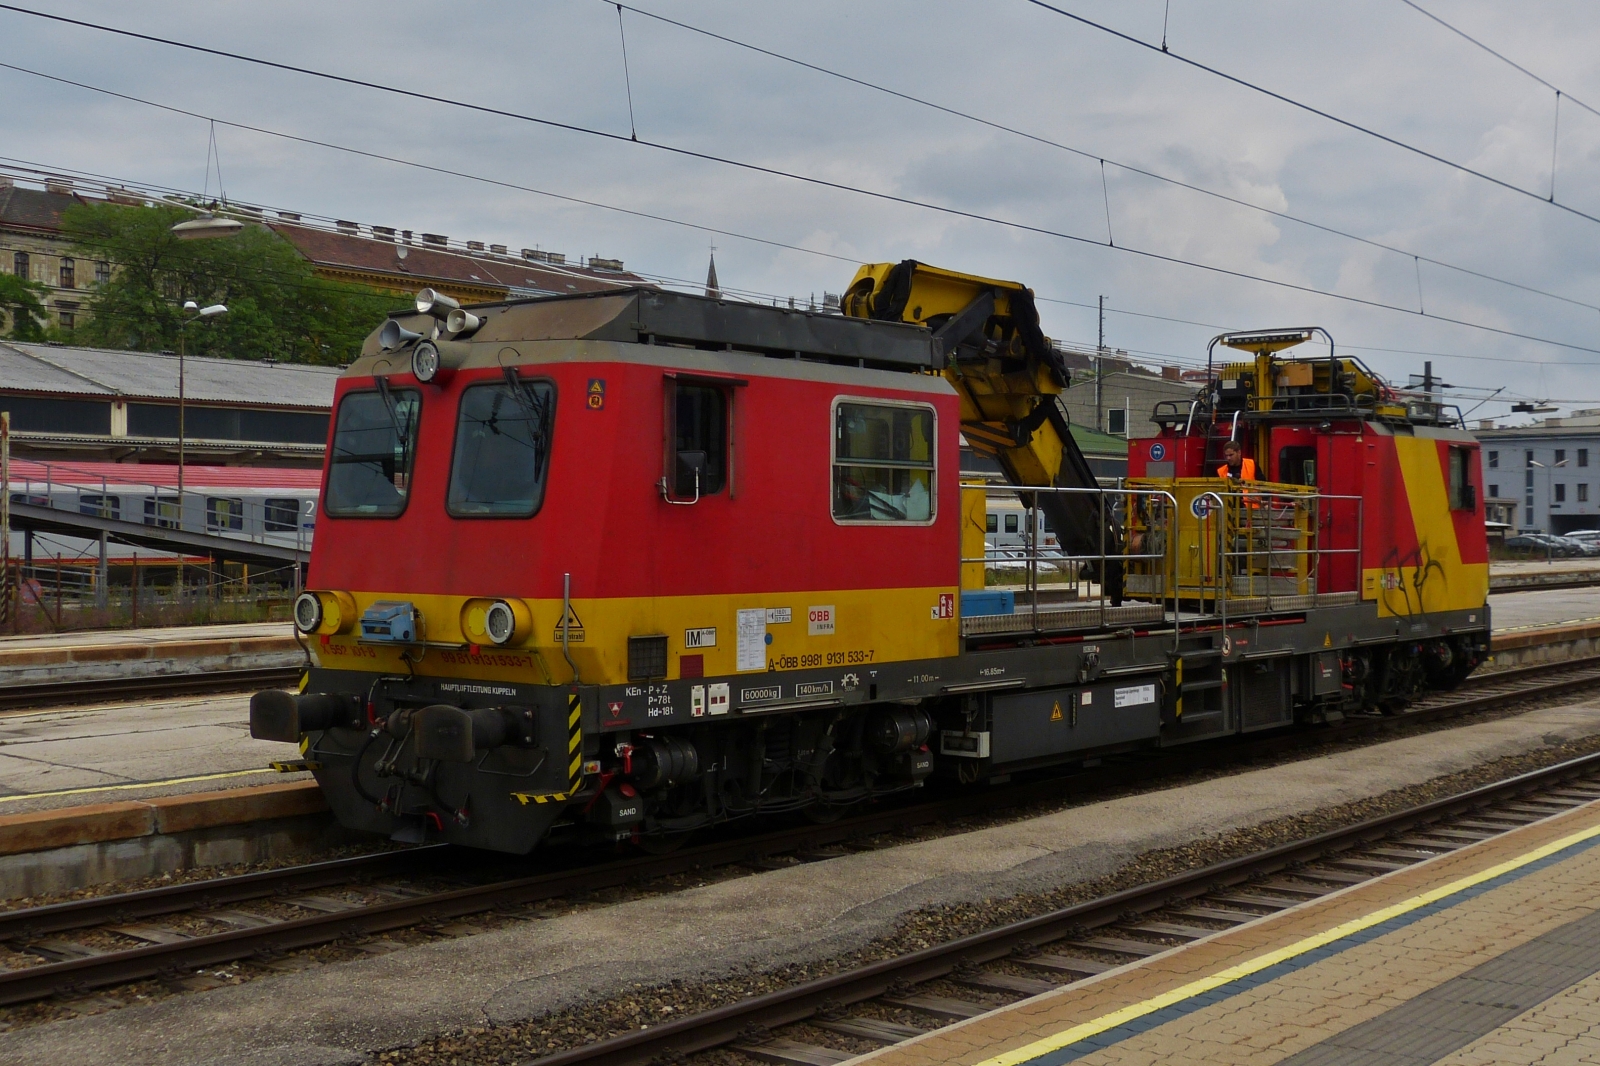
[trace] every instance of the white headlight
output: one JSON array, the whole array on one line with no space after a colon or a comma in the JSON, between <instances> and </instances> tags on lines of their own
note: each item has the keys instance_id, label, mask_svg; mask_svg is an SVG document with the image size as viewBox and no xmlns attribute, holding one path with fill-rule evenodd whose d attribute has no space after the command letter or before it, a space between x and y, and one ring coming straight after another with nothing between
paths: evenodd
<instances>
[{"instance_id":1,"label":"white headlight","mask_svg":"<svg viewBox=\"0 0 1600 1066\"><path fill-rule=\"evenodd\" d=\"M296 598L293 609L295 625L303 633L310 634L319 629L323 621L323 608L319 597L314 593L308 591L302 593Z\"/></svg>"},{"instance_id":2,"label":"white headlight","mask_svg":"<svg viewBox=\"0 0 1600 1066\"><path fill-rule=\"evenodd\" d=\"M497 601L489 607L485 614L484 629L490 640L497 645L503 645L513 638L516 628L516 619L512 608L504 601Z\"/></svg>"},{"instance_id":3,"label":"white headlight","mask_svg":"<svg viewBox=\"0 0 1600 1066\"><path fill-rule=\"evenodd\" d=\"M434 379L440 367L440 360L438 348L430 342L421 342L412 351L412 372L419 381L426 383Z\"/></svg>"}]
</instances>

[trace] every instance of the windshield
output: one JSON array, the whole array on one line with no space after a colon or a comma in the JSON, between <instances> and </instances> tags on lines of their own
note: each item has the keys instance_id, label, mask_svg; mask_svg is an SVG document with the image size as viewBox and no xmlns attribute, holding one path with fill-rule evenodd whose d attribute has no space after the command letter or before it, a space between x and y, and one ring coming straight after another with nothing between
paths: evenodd
<instances>
[{"instance_id":1,"label":"windshield","mask_svg":"<svg viewBox=\"0 0 1600 1066\"><path fill-rule=\"evenodd\" d=\"M518 380L471 386L463 391L460 403L453 464L448 497L448 509L452 514L468 516L532 516L541 504L549 456L549 442L554 403L554 386L547 382Z\"/></svg>"},{"instance_id":2,"label":"windshield","mask_svg":"<svg viewBox=\"0 0 1600 1066\"><path fill-rule=\"evenodd\" d=\"M326 513L336 516L396 516L405 508L414 458L421 395L415 390L391 389L347 394L340 403L326 488Z\"/></svg>"}]
</instances>

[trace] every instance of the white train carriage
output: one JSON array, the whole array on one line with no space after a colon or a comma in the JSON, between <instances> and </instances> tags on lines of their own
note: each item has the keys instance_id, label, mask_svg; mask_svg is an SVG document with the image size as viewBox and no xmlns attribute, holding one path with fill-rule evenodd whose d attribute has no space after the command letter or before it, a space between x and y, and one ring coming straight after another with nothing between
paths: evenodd
<instances>
[{"instance_id":1,"label":"white train carriage","mask_svg":"<svg viewBox=\"0 0 1600 1066\"><path fill-rule=\"evenodd\" d=\"M8 487L11 503L44 506L57 510L308 551L314 534L321 471L287 468L185 466L183 491L179 492L176 466L79 462L47 463L13 459ZM9 546L12 559L98 559L98 540L57 533L35 533L13 528ZM112 541L108 546L108 563L129 562L135 550ZM178 553L143 548L136 550L140 561L178 560Z\"/></svg>"}]
</instances>

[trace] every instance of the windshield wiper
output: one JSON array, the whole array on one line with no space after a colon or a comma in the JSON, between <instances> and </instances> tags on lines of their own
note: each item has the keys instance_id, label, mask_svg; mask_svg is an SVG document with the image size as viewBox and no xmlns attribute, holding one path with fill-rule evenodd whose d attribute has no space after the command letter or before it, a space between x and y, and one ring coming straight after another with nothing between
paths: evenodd
<instances>
[{"instance_id":1,"label":"windshield wiper","mask_svg":"<svg viewBox=\"0 0 1600 1066\"><path fill-rule=\"evenodd\" d=\"M403 424L398 409L398 404L385 377L376 377L377 390L384 405L400 448L401 472L409 473L409 454L411 442L407 427Z\"/></svg>"}]
</instances>

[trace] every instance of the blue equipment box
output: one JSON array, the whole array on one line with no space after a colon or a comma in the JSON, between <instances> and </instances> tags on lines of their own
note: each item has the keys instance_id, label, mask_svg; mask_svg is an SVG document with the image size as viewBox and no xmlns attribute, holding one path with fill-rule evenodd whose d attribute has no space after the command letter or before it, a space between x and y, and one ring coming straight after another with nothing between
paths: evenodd
<instances>
[{"instance_id":1,"label":"blue equipment box","mask_svg":"<svg viewBox=\"0 0 1600 1066\"><path fill-rule=\"evenodd\" d=\"M379 601L374 603L363 613L360 624L362 639L394 643L415 643L417 639L417 612L413 604L407 601Z\"/></svg>"},{"instance_id":2,"label":"blue equipment box","mask_svg":"<svg viewBox=\"0 0 1600 1066\"><path fill-rule=\"evenodd\" d=\"M1010 614L1015 613L1015 594L1013 590L986 589L982 590L962 591L961 596L961 610L963 617Z\"/></svg>"}]
</instances>

